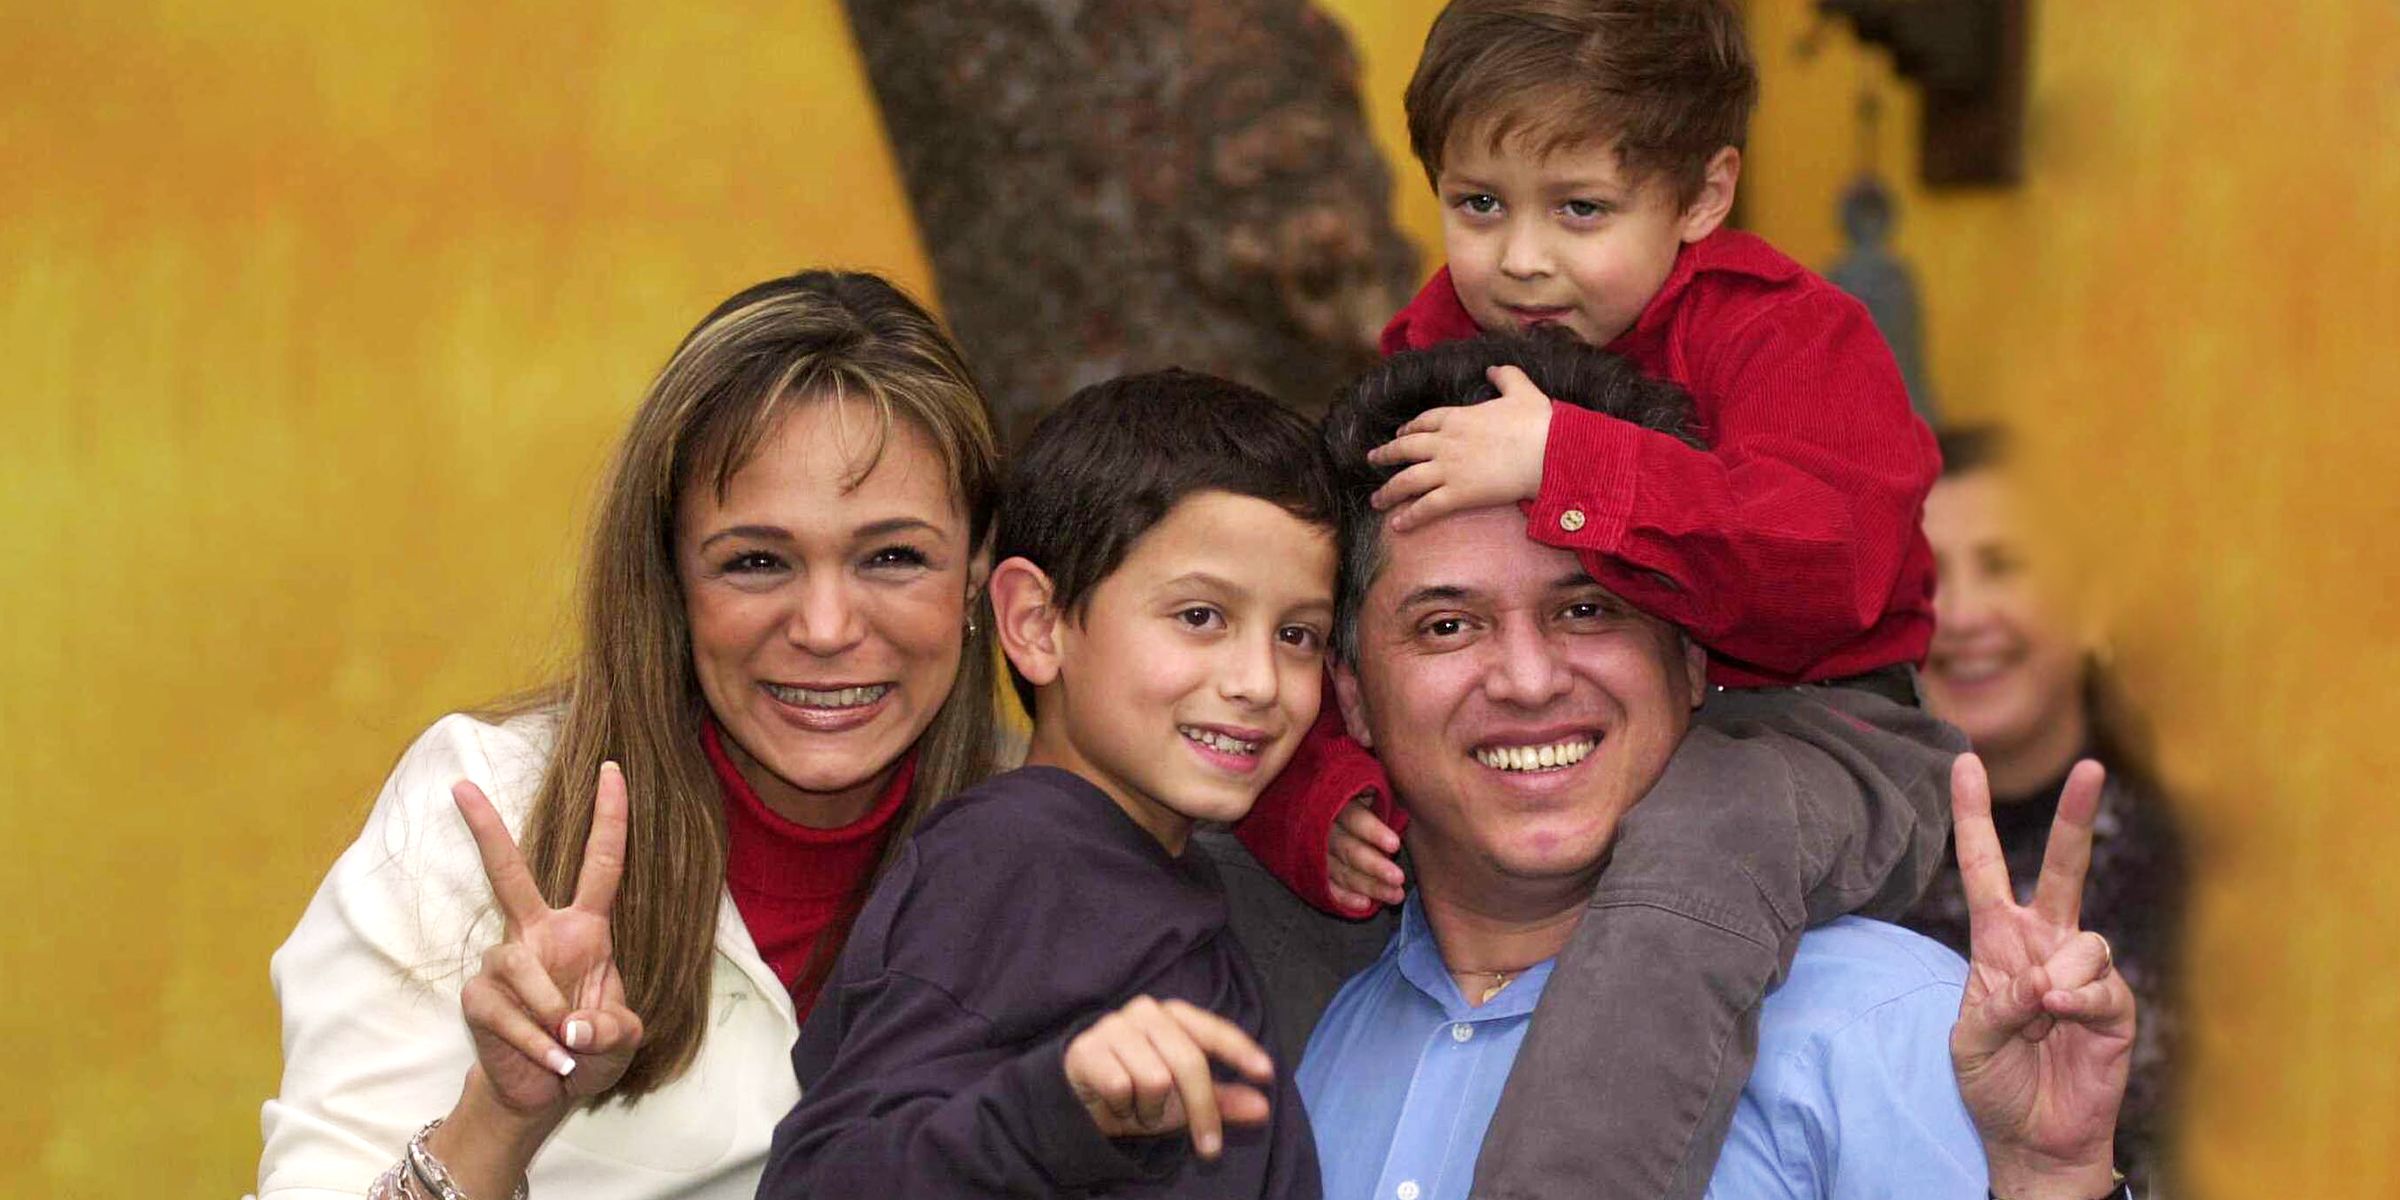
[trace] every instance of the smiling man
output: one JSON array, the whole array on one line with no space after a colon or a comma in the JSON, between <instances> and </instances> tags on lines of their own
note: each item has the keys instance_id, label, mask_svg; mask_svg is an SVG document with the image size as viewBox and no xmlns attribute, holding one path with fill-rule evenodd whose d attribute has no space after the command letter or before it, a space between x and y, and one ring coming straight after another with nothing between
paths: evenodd
<instances>
[{"instance_id":1,"label":"smiling man","mask_svg":"<svg viewBox=\"0 0 2400 1200\"><path fill-rule=\"evenodd\" d=\"M1622 817L1663 777L1685 735L1739 740L1739 734L1691 727L1704 693L1705 653L1673 626L1633 609L1588 576L1572 552L1531 542L1514 507L1463 511L1396 533L1365 502L1382 476L1365 455L1422 410L1491 396L1484 371L1500 362L1522 366L1546 394L1682 437L1688 409L1679 392L1596 350L1565 342L1484 339L1396 357L1354 387L1325 430L1343 474L1344 557L1335 635L1337 697L1351 733L1375 751L1411 816L1405 839L1416 885L1380 958L1342 987L1309 1040L1299 1075L1333 1199L1464 1200L1494 1111L1560 951L1583 918ZM1950 1053L1955 1023L1967 1047L1986 1044L1990 1014L1980 993L2005 970L1968 989L1966 964L1932 941L1882 923L1847 917L1805 934L1789 977L1762 1005L1759 1052L1707 1191L1716 1197L1983 1196L1987 1146L2006 1169L1989 1177L2011 1200L2108 1195L2106 1119L2028 1134L2000 1103L1963 1100ZM2077 972L2068 952L2085 954L2100 983L2109 983L2103 950L2050 938L2052 974ZM2028 1141L2075 1145L2068 1169L2020 1170ZM2080 1095L2114 1114L2106 1070ZM2047 1052L2089 1051L2098 1062L2116 1049L2063 1041ZM2041 981L2035 999L2083 983L2080 976ZM1639 1081L1591 1079L1593 1100ZM1962 1017L1962 989L1977 993L1974 1023Z\"/></svg>"}]
</instances>

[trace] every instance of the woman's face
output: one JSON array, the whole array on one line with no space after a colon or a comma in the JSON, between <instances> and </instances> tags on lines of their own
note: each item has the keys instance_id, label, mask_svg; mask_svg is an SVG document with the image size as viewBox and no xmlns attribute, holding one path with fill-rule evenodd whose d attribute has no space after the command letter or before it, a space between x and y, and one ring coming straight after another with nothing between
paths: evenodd
<instances>
[{"instance_id":1,"label":"woman's face","mask_svg":"<svg viewBox=\"0 0 2400 1200\"><path fill-rule=\"evenodd\" d=\"M1924 525L1937 564L1936 629L1924 679L1935 711L1965 732L1974 748L1988 757L2050 743L2066 735L2060 724L2081 724L2079 690L2084 646L2051 583L2031 567L2008 483L1997 470L1976 470L1940 480L1927 499Z\"/></svg>"},{"instance_id":2,"label":"woman's face","mask_svg":"<svg viewBox=\"0 0 2400 1200\"><path fill-rule=\"evenodd\" d=\"M787 817L818 826L840 825L863 815L949 695L959 668L968 599L983 583L985 564L971 559L968 521L932 441L906 420L895 421L871 471L880 422L872 405L836 398L800 403L736 474L721 501L705 480L687 490L678 507L676 555L700 687L730 742L729 753L764 802Z\"/></svg>"}]
</instances>

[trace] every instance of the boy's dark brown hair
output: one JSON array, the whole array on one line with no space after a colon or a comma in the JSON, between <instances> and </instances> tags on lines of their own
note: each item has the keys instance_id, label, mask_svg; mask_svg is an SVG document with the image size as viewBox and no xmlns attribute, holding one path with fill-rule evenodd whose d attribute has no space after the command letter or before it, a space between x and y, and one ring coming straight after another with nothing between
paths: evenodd
<instances>
[{"instance_id":1,"label":"boy's dark brown hair","mask_svg":"<svg viewBox=\"0 0 2400 1200\"><path fill-rule=\"evenodd\" d=\"M1700 195L1708 162L1723 146L1742 147L1759 88L1740 15L1732 0L1453 0L1435 20L1405 97L1412 149L1431 180L1438 180L1443 156L1458 136L1479 136L1495 147L1514 139L1537 156L1593 141L1615 143L1620 166L1636 183L1663 176L1672 187L1679 207L1687 207Z\"/></svg>"},{"instance_id":2,"label":"boy's dark brown hair","mask_svg":"<svg viewBox=\"0 0 2400 1200\"><path fill-rule=\"evenodd\" d=\"M1043 417L1009 465L1001 498L995 561L1021 555L1049 576L1057 610L1080 620L1093 590L1122 564L1136 543L1187 497L1205 491L1221 491L1266 501L1331 533L1338 523L1330 463L1313 425L1260 391L1220 377L1174 369L1114 378L1082 389ZM1035 711L1033 688L1011 667L1012 681L1028 715Z\"/></svg>"}]
</instances>

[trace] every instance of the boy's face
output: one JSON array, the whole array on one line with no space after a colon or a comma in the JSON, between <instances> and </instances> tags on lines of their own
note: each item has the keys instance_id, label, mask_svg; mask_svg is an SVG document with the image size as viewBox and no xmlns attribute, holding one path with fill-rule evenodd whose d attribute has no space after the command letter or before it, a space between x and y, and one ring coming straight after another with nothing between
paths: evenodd
<instances>
[{"instance_id":1,"label":"boy's face","mask_svg":"<svg viewBox=\"0 0 2400 1200\"><path fill-rule=\"evenodd\" d=\"M1036 758L1069 768L1102 788L1173 851L1180 851L1193 820L1238 820L1285 764L1319 709L1325 643L1331 624L1335 550L1333 534L1260 499L1213 491L1188 496L1138 540L1122 564L1090 591L1083 616L1058 621L1059 675L1043 694L1035 740Z\"/></svg>"},{"instance_id":2,"label":"boy's face","mask_svg":"<svg viewBox=\"0 0 2400 1200\"><path fill-rule=\"evenodd\" d=\"M1680 246L1708 235L1723 218L1711 191L1689 209L1679 206L1667 179L1628 179L1612 143L1595 141L1535 155L1519 137L1493 145L1471 129L1452 139L1435 185L1443 207L1445 249L1454 286L1469 315L1487 332L1523 333L1539 325L1560 325L1588 344L1602 347L1629 329L1671 273ZM1730 203L1730 177L1722 183Z\"/></svg>"}]
</instances>

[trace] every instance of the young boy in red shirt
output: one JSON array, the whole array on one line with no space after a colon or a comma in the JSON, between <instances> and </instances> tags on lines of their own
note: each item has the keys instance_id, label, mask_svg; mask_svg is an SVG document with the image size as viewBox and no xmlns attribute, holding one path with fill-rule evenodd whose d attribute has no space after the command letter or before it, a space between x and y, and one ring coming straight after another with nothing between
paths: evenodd
<instances>
[{"instance_id":1,"label":"young boy in red shirt","mask_svg":"<svg viewBox=\"0 0 2400 1200\"><path fill-rule=\"evenodd\" d=\"M1534 540L1574 549L1593 578L1634 604L1687 630L1711 651L1711 695L1698 721L1726 736L1688 743L1628 823L1547 996L1483 1147L1473 1194L1482 1197L1699 1197L1755 1055L1759 999L1783 977L1803 926L1853 911L1893 919L1907 910L1945 851L1948 765L1964 741L1918 706L1913 671L1932 634L1932 560L1918 522L1939 458L1864 307L1752 235L1726 229L1758 83L1730 0L1456 0L1436 19L1406 98L1413 148L1442 200L1447 264L1383 332L1386 353L1492 332L1558 332L1621 354L1692 393L1708 450L1547 398L1513 367L1493 371L1498 401L1429 412L1376 452L1378 463L1410 463L1374 498L1397 530L1456 509L1518 502ZM1251 851L1314 904L1353 915L1399 899L1397 814L1373 758L1324 720L1239 832Z\"/></svg>"}]
</instances>

